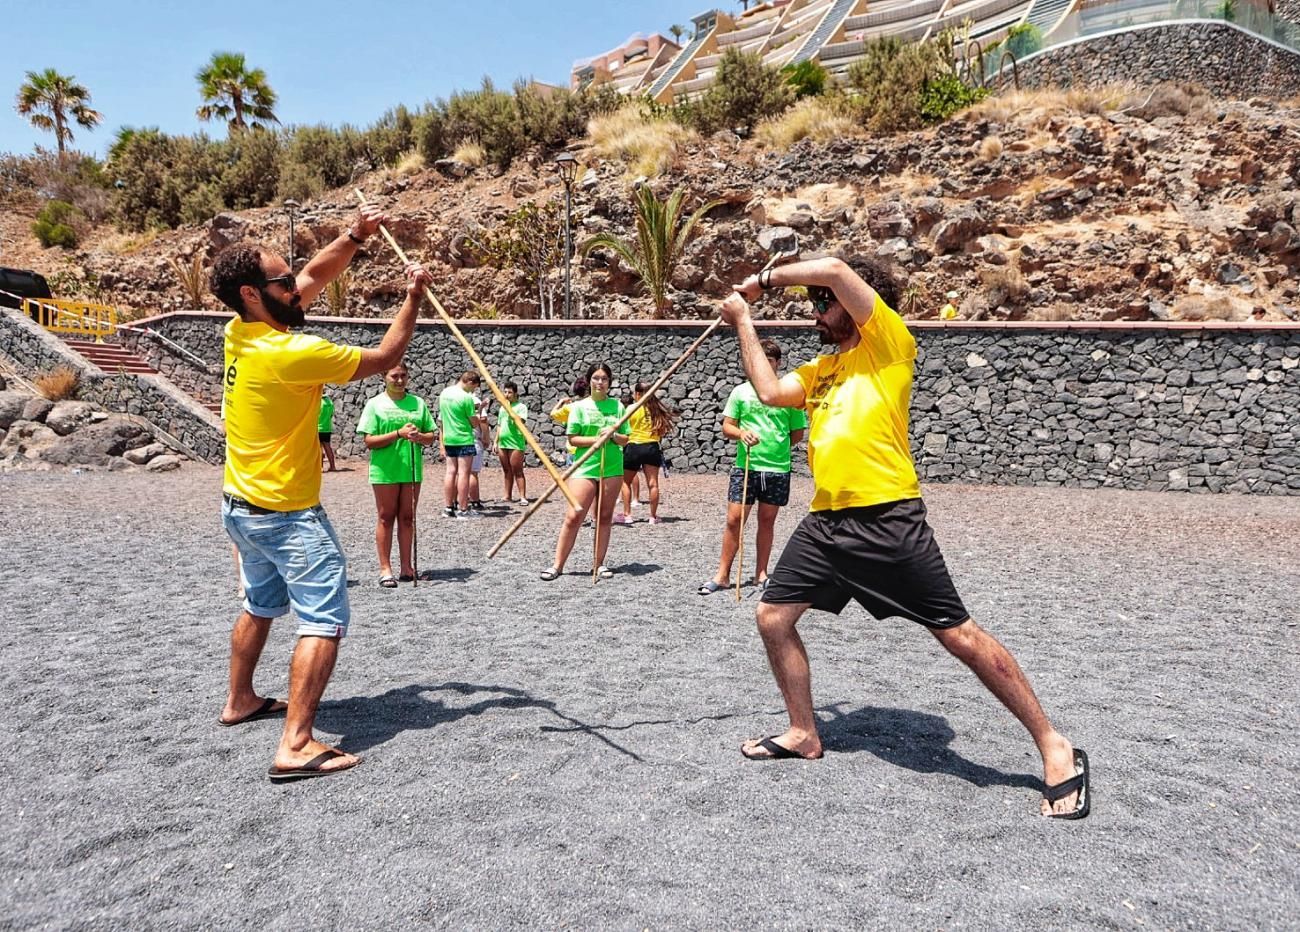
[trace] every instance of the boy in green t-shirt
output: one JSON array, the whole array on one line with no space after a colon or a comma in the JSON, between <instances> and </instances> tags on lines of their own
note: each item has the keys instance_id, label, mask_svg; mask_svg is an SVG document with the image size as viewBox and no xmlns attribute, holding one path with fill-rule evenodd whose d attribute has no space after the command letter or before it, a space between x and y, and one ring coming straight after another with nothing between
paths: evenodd
<instances>
[{"instance_id":1,"label":"boy in green t-shirt","mask_svg":"<svg viewBox=\"0 0 1300 932\"><path fill-rule=\"evenodd\" d=\"M733 562L739 547L742 518L747 516L756 500L759 506L756 540L755 582L761 588L766 588L768 563L772 548L775 520L780 508L788 503L791 466L791 446L803 440L808 423L805 411L800 408L777 408L762 404L749 381L732 390L724 409L723 434L729 439L738 441L735 465L730 473L727 517L719 565L714 577L699 587L699 595L711 594L729 587ZM775 341L763 340L761 344L765 355L775 371L779 370L782 353ZM741 501L747 485L747 496Z\"/></svg>"},{"instance_id":2,"label":"boy in green t-shirt","mask_svg":"<svg viewBox=\"0 0 1300 932\"><path fill-rule=\"evenodd\" d=\"M318 417L318 437L321 446L322 454L328 463L328 472L336 471L335 454L331 444L334 412L335 408L334 403L328 395L322 395L320 411Z\"/></svg>"},{"instance_id":3,"label":"boy in green t-shirt","mask_svg":"<svg viewBox=\"0 0 1300 932\"><path fill-rule=\"evenodd\" d=\"M477 417L477 403L473 393L481 383L479 373L468 369L455 382L440 393L438 402L439 418L442 427L441 446L446 465L444 480L444 513L447 517L461 519L478 518L483 516L470 508L470 475L475 452L475 424Z\"/></svg>"}]
</instances>

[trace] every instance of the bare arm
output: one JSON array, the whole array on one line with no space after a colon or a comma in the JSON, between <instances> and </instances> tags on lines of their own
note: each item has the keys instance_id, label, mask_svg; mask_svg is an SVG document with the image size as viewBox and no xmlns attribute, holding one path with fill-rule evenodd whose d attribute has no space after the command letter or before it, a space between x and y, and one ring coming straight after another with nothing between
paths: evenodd
<instances>
[{"instance_id":1,"label":"bare arm","mask_svg":"<svg viewBox=\"0 0 1300 932\"><path fill-rule=\"evenodd\" d=\"M735 328L740 346L742 362L746 373L762 403L774 407L803 407L805 403L805 391L799 380L792 374L779 378L766 358L751 317L748 303L737 293L733 293L722 304L720 313L725 322Z\"/></svg>"},{"instance_id":2,"label":"bare arm","mask_svg":"<svg viewBox=\"0 0 1300 932\"><path fill-rule=\"evenodd\" d=\"M421 267L413 264L406 270L411 279L404 302L377 348L362 348L360 361L351 381L357 381L386 371L400 361L412 337L424 288L432 282L432 277Z\"/></svg>"},{"instance_id":3,"label":"bare arm","mask_svg":"<svg viewBox=\"0 0 1300 932\"><path fill-rule=\"evenodd\" d=\"M782 288L803 285L829 288L833 290L837 299L860 328L867 323L875 307L876 292L843 261L831 256L775 267L765 277L769 289ZM736 291L751 303L765 290L755 274L736 287Z\"/></svg>"},{"instance_id":4,"label":"bare arm","mask_svg":"<svg viewBox=\"0 0 1300 932\"><path fill-rule=\"evenodd\" d=\"M754 432L740 427L737 419L724 416L723 427L723 434L728 439L744 443L749 446L757 444L761 438Z\"/></svg>"},{"instance_id":5,"label":"bare arm","mask_svg":"<svg viewBox=\"0 0 1300 932\"><path fill-rule=\"evenodd\" d=\"M310 306L329 282L341 274L351 261L360 245L349 237L348 233L363 241L375 232L386 218L377 207L367 205L361 209L361 213L348 230L318 252L297 275L297 284L301 299L301 306L305 308Z\"/></svg>"},{"instance_id":6,"label":"bare arm","mask_svg":"<svg viewBox=\"0 0 1300 932\"><path fill-rule=\"evenodd\" d=\"M796 445L804 440L806 435L806 429L799 429L790 432L790 442L792 446Z\"/></svg>"}]
</instances>

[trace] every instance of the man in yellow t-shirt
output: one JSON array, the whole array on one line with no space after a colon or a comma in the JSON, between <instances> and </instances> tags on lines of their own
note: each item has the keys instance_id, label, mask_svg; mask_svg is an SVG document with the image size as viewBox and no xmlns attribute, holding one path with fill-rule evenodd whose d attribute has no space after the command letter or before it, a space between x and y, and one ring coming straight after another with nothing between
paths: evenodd
<instances>
[{"instance_id":1,"label":"man in yellow t-shirt","mask_svg":"<svg viewBox=\"0 0 1300 932\"><path fill-rule=\"evenodd\" d=\"M1022 670L1005 647L976 624L962 604L928 524L910 451L908 413L916 352L916 342L894 309L898 289L889 272L874 261L824 258L776 268L746 279L722 305L722 317L737 330L744 367L762 404L808 409L809 458L816 489L810 511L790 538L759 605L757 621L770 664L787 703L791 726L785 733L744 743L741 753L750 760L819 759L823 751L813 711L809 662L795 625L810 607L838 614L854 598L878 619L899 615L924 625L948 651L965 663L1029 730L1043 759L1046 788L1040 811L1056 818L1082 818L1091 807L1086 756L1051 726ZM837 348L779 378L765 356L748 309L765 289L805 285L815 313L814 325L822 342Z\"/></svg>"},{"instance_id":2,"label":"man in yellow t-shirt","mask_svg":"<svg viewBox=\"0 0 1300 932\"><path fill-rule=\"evenodd\" d=\"M321 466L317 419L324 385L359 380L384 371L399 362L412 336L423 289L432 279L414 264L406 269L410 280L405 301L377 348L344 347L294 330L305 322L305 310L331 280L344 270L359 247L385 220L379 210L365 207L350 229L323 249L296 275L281 256L252 244L235 244L217 255L209 278L212 292L238 315L225 328L224 407L227 436L222 515L223 526L239 550L244 603L231 637L230 690L219 721L228 727L284 713L286 723L268 776L277 781L329 775L354 767L362 758L322 744L313 737L314 717L350 619L345 562L337 536L320 503ZM288 704L256 694L251 680L273 620L291 609L299 616L298 641L290 664Z\"/></svg>"}]
</instances>

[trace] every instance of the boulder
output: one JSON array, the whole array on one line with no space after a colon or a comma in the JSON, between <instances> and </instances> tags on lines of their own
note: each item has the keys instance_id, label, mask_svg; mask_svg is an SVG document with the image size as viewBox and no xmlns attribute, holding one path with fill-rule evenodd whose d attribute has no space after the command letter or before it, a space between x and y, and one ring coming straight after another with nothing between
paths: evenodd
<instances>
[{"instance_id":1,"label":"boulder","mask_svg":"<svg viewBox=\"0 0 1300 932\"><path fill-rule=\"evenodd\" d=\"M7 429L14 423L23 419L22 415L27 403L32 396L18 392L0 391L0 429Z\"/></svg>"},{"instance_id":2,"label":"boulder","mask_svg":"<svg viewBox=\"0 0 1300 932\"><path fill-rule=\"evenodd\" d=\"M91 417L95 410L94 405L88 402L78 401L64 401L56 403L45 417L45 423L55 432L61 436L65 436L72 433L79 427L90 422Z\"/></svg>"},{"instance_id":3,"label":"boulder","mask_svg":"<svg viewBox=\"0 0 1300 932\"><path fill-rule=\"evenodd\" d=\"M434 162L434 168L441 173L450 177L457 178L465 178L472 170L472 166L462 162L449 158L443 158Z\"/></svg>"},{"instance_id":4,"label":"boulder","mask_svg":"<svg viewBox=\"0 0 1300 932\"><path fill-rule=\"evenodd\" d=\"M934 237L936 251L940 254L945 254L960 251L969 243L986 233L988 229L988 222L978 210L972 207L963 207L949 216L936 227Z\"/></svg>"},{"instance_id":5,"label":"boulder","mask_svg":"<svg viewBox=\"0 0 1300 932\"><path fill-rule=\"evenodd\" d=\"M758 235L758 242L761 248L768 254L790 252L797 248L797 234L790 226L777 226L764 228Z\"/></svg>"},{"instance_id":6,"label":"boulder","mask_svg":"<svg viewBox=\"0 0 1300 932\"><path fill-rule=\"evenodd\" d=\"M237 215L226 213L222 213L213 218L209 225L208 236L213 252L219 252L228 246L245 238L248 231L248 223Z\"/></svg>"},{"instance_id":7,"label":"boulder","mask_svg":"<svg viewBox=\"0 0 1300 932\"><path fill-rule=\"evenodd\" d=\"M54 406L54 402L41 396L32 396L23 408L22 420L42 422Z\"/></svg>"},{"instance_id":8,"label":"boulder","mask_svg":"<svg viewBox=\"0 0 1300 932\"><path fill-rule=\"evenodd\" d=\"M136 440L147 435L147 430L130 418L120 415L115 415L100 423L89 425L57 440L44 454L45 461L58 465L107 465L111 458L120 456L130 448Z\"/></svg>"},{"instance_id":9,"label":"boulder","mask_svg":"<svg viewBox=\"0 0 1300 932\"><path fill-rule=\"evenodd\" d=\"M154 459L167 453L167 448L163 444L155 442L138 448L127 450L123 455L126 460L135 465L144 465Z\"/></svg>"},{"instance_id":10,"label":"boulder","mask_svg":"<svg viewBox=\"0 0 1300 932\"><path fill-rule=\"evenodd\" d=\"M163 472L177 470L181 465L181 460L175 455L167 454L155 458L149 462L146 468L151 472Z\"/></svg>"},{"instance_id":11,"label":"boulder","mask_svg":"<svg viewBox=\"0 0 1300 932\"><path fill-rule=\"evenodd\" d=\"M21 457L31 460L41 459L49 448L59 440L58 435L46 425L29 421L18 420L11 424L0 446L0 459L10 459L16 457Z\"/></svg>"}]
</instances>

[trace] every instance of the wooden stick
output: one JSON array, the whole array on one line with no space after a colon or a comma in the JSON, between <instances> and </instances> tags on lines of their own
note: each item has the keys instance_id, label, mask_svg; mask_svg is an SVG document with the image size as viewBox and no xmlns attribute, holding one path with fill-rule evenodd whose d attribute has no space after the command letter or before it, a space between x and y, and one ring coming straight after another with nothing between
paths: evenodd
<instances>
[{"instance_id":1,"label":"wooden stick","mask_svg":"<svg viewBox=\"0 0 1300 932\"><path fill-rule=\"evenodd\" d=\"M600 448L600 468L597 480L598 484L596 505L597 509L594 526L595 531L593 557L592 582L594 586L598 582L598 578L601 524L602 524L604 475L603 475L606 447L602 444Z\"/></svg>"},{"instance_id":2,"label":"wooden stick","mask_svg":"<svg viewBox=\"0 0 1300 932\"><path fill-rule=\"evenodd\" d=\"M642 408L657 391L698 349L700 345L722 325L723 321L719 316L709 326L636 402L626 410L623 416L615 425L598 435L597 443L581 456L563 473L562 478L568 478L602 445L638 410ZM546 493L538 497L534 501L487 553L490 560L518 530L550 497L562 483L560 478L555 478L554 483ZM779 261L798 252L798 239L793 249L772 255L762 271L769 269Z\"/></svg>"},{"instance_id":3,"label":"wooden stick","mask_svg":"<svg viewBox=\"0 0 1300 932\"><path fill-rule=\"evenodd\" d=\"M743 575L745 528L747 513L747 491L750 460L749 459L750 450L749 445L741 441L744 446L744 471L742 483L742 497L741 502L742 510L739 534L738 563L736 573L735 598L736 602L741 602L741 583Z\"/></svg>"},{"instance_id":4,"label":"wooden stick","mask_svg":"<svg viewBox=\"0 0 1300 932\"><path fill-rule=\"evenodd\" d=\"M418 517L416 513L418 501L416 475L416 455L417 444L413 441L409 441L411 449L411 490L412 512L412 563L413 571L412 584L413 588L417 587L419 574L418 565Z\"/></svg>"},{"instance_id":5,"label":"wooden stick","mask_svg":"<svg viewBox=\"0 0 1300 932\"><path fill-rule=\"evenodd\" d=\"M647 390L640 399L626 409L620 420L597 436L595 444L587 449L563 474L563 478L568 478L604 445L633 414L644 406L690 356L694 354L707 338L711 336L723 322L721 318L716 318L705 330L685 351ZM537 497L525 511L488 552L488 557L492 559L517 531L550 497L559 486L553 484L544 494Z\"/></svg>"},{"instance_id":6,"label":"wooden stick","mask_svg":"<svg viewBox=\"0 0 1300 932\"><path fill-rule=\"evenodd\" d=\"M522 432L527 444L537 456L571 506L578 509L578 501L569 489L547 453L543 450L534 436L509 403L482 359L429 288L425 286L425 296L471 359L479 373L501 406ZM379 230L403 264L410 264L408 257L385 226L381 224ZM369 203L359 188L353 188L364 207Z\"/></svg>"}]
</instances>

